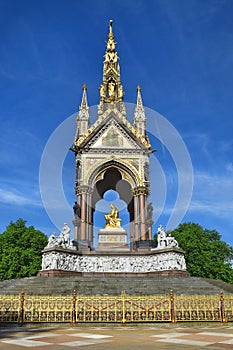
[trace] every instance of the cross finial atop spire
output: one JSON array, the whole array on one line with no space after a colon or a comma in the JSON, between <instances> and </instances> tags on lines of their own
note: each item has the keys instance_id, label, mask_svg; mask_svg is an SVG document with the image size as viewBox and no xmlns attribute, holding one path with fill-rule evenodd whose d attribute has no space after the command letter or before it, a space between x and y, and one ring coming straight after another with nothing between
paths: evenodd
<instances>
[{"instance_id":1,"label":"cross finial atop spire","mask_svg":"<svg viewBox=\"0 0 233 350\"><path fill-rule=\"evenodd\" d=\"M113 26L112 27L113 22L111 19L109 22L109 33L108 38L110 39L114 39L114 36L112 28Z\"/></svg>"}]
</instances>

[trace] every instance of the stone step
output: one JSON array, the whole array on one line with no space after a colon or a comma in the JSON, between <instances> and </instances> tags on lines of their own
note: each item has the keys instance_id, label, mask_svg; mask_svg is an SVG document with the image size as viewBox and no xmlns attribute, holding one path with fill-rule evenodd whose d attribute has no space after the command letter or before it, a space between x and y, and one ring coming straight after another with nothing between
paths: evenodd
<instances>
[{"instance_id":1,"label":"stone step","mask_svg":"<svg viewBox=\"0 0 233 350\"><path fill-rule=\"evenodd\" d=\"M30 295L70 295L74 289L80 295L119 295L123 290L129 295L153 295L170 293L169 292L171 288L175 294L203 294L207 295L214 294L219 294L221 288L224 292L233 294L233 285L222 282L209 279L205 279L194 277L173 277L167 276L145 277L85 277L81 276L49 277L33 277L20 279L0 281L0 294L18 294L23 290Z\"/></svg>"}]
</instances>

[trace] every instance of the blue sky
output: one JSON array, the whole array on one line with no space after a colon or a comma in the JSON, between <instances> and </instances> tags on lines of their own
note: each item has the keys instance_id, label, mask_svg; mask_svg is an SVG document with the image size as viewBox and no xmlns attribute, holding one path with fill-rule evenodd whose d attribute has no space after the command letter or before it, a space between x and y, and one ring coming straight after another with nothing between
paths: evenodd
<instances>
[{"instance_id":1,"label":"blue sky","mask_svg":"<svg viewBox=\"0 0 233 350\"><path fill-rule=\"evenodd\" d=\"M125 92L125 102L136 103L136 86L141 85L144 105L163 115L177 130L188 148L192 161L194 173L193 196L187 213L183 220L199 223L205 228L218 230L226 242L233 245L233 140L232 136L233 124L233 90L232 86L233 76L233 2L229 0L194 1L190 0L130 0L120 1L42 0L38 1L22 0L0 0L0 71L1 105L0 122L1 131L0 146L0 232L4 231L6 226L20 217L47 234L58 231L44 209L39 189L39 170L42 153L50 136L61 123L78 110L80 104L83 84L87 84L89 105L96 105L99 101L99 87L102 77L102 65L108 31L108 21L113 18L113 27L121 68L121 78ZM158 151L156 155L166 177L167 195L163 211L153 230L161 223L166 226L173 208L177 193L177 171L171 156L167 150L157 139L153 138L153 145ZM71 209L74 201L74 159L71 151L65 159L62 179L67 202ZM157 211L156 205L160 184L155 183L156 176L151 172L152 189L151 199ZM54 202L54 209L59 205Z\"/></svg>"}]
</instances>

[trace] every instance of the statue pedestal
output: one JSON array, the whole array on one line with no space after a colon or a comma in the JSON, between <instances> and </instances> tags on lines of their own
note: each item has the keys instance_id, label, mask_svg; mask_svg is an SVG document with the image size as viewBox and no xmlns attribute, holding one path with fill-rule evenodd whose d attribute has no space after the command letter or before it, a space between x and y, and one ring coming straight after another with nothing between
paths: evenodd
<instances>
[{"instance_id":1,"label":"statue pedestal","mask_svg":"<svg viewBox=\"0 0 233 350\"><path fill-rule=\"evenodd\" d=\"M97 252L102 251L116 251L125 252L129 251L128 245L127 242L127 234L125 230L121 227L114 228L108 227L109 228L102 229L99 231L98 236L98 246L96 250Z\"/></svg>"}]
</instances>

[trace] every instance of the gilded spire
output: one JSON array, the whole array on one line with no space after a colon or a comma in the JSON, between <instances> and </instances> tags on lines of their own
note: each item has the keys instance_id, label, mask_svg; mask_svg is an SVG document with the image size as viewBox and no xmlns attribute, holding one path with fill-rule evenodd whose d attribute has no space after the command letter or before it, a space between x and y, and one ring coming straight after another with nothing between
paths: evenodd
<instances>
[{"instance_id":1,"label":"gilded spire","mask_svg":"<svg viewBox=\"0 0 233 350\"><path fill-rule=\"evenodd\" d=\"M137 107L142 107L143 106L142 101L141 92L141 88L139 84L137 87Z\"/></svg>"},{"instance_id":2,"label":"gilded spire","mask_svg":"<svg viewBox=\"0 0 233 350\"><path fill-rule=\"evenodd\" d=\"M99 89L100 91L100 100L99 111L103 110L103 103L122 102L124 93L123 87L120 80L120 73L119 58L117 54L116 48L116 44L114 40L113 27L113 22L114 21L110 20L109 25L109 29L108 40L106 44L106 51L104 56L103 77L102 83Z\"/></svg>"}]
</instances>

